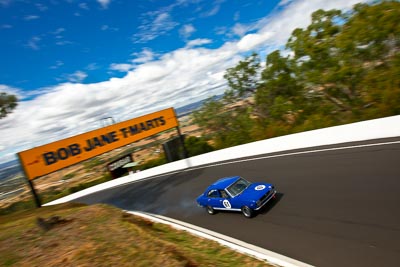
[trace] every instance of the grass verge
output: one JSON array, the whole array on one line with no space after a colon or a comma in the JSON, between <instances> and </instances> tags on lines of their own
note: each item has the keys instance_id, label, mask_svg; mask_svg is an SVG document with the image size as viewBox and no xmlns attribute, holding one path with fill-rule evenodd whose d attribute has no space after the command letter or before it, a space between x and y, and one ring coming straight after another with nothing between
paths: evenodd
<instances>
[{"instance_id":1,"label":"grass verge","mask_svg":"<svg viewBox=\"0 0 400 267\"><path fill-rule=\"evenodd\" d=\"M0 266L270 266L263 262L236 252L215 242L197 237L183 231L179 231L166 225L151 222L139 217L125 213L116 208L101 204L87 206L82 204L66 203L58 205L29 210L0 216Z\"/></svg>"}]
</instances>

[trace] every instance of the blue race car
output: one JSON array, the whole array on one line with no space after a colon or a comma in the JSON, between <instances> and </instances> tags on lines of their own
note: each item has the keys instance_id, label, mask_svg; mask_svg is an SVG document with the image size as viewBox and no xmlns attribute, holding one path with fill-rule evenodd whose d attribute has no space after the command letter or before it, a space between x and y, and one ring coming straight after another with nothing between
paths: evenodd
<instances>
[{"instance_id":1,"label":"blue race car","mask_svg":"<svg viewBox=\"0 0 400 267\"><path fill-rule=\"evenodd\" d=\"M232 211L241 211L245 217L250 218L254 216L256 211L260 210L268 201L275 197L276 191L272 184L264 183L252 183L239 176L234 176L220 179L208 187L203 194L199 196L196 200L199 206L205 207L207 212L212 215L216 213L217 210Z\"/></svg>"}]
</instances>

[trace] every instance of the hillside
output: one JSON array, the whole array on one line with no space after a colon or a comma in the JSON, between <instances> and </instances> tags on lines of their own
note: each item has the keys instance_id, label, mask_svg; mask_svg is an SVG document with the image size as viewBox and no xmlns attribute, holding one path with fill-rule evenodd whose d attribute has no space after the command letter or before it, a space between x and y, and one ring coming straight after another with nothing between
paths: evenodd
<instances>
[{"instance_id":1,"label":"hillside","mask_svg":"<svg viewBox=\"0 0 400 267\"><path fill-rule=\"evenodd\" d=\"M0 216L0 266L7 266L166 266L272 266L248 256L237 253L212 241L193 236L185 232L178 231L166 225L151 222L124 212L116 208L104 205L97 205L87 206L79 204L62 204L5 216Z\"/></svg>"}]
</instances>

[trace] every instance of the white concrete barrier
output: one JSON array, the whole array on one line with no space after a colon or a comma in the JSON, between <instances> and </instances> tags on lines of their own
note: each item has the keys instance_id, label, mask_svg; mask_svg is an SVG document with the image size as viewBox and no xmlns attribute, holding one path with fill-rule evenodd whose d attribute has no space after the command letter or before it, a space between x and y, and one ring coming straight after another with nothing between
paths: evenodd
<instances>
[{"instance_id":1,"label":"white concrete barrier","mask_svg":"<svg viewBox=\"0 0 400 267\"><path fill-rule=\"evenodd\" d=\"M225 161L271 153L326 145L330 145L351 142L362 141L400 136L400 115L344 125L343 125L278 137L229 148L211 152L160 166L127 176L110 181L75 193L46 204L51 205L67 202L86 195L109 188L135 181L159 175L183 170L189 168Z\"/></svg>"},{"instance_id":2,"label":"white concrete barrier","mask_svg":"<svg viewBox=\"0 0 400 267\"><path fill-rule=\"evenodd\" d=\"M217 151L190 158L190 162L194 166L227 160L237 159L242 157L257 156L257 155L297 149L336 144L349 142L362 141L383 138L395 137L400 136L400 116L394 116L385 118L332 127L310 131L294 134L268 139Z\"/></svg>"}]
</instances>

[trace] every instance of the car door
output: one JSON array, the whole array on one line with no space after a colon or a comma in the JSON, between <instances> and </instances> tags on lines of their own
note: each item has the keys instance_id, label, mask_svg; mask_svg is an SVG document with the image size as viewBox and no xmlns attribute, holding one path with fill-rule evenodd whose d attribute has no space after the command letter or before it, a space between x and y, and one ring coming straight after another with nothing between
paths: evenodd
<instances>
[{"instance_id":1,"label":"car door","mask_svg":"<svg viewBox=\"0 0 400 267\"><path fill-rule=\"evenodd\" d=\"M231 198L227 193L225 190L220 190L220 193L222 201L222 205L224 209L231 210L235 210L240 209L240 208L237 202L238 202L236 198Z\"/></svg>"},{"instance_id":2,"label":"car door","mask_svg":"<svg viewBox=\"0 0 400 267\"><path fill-rule=\"evenodd\" d=\"M222 199L219 191L215 189L211 189L207 194L208 202L207 206L208 205L214 208L219 209L223 208L222 201Z\"/></svg>"}]
</instances>

